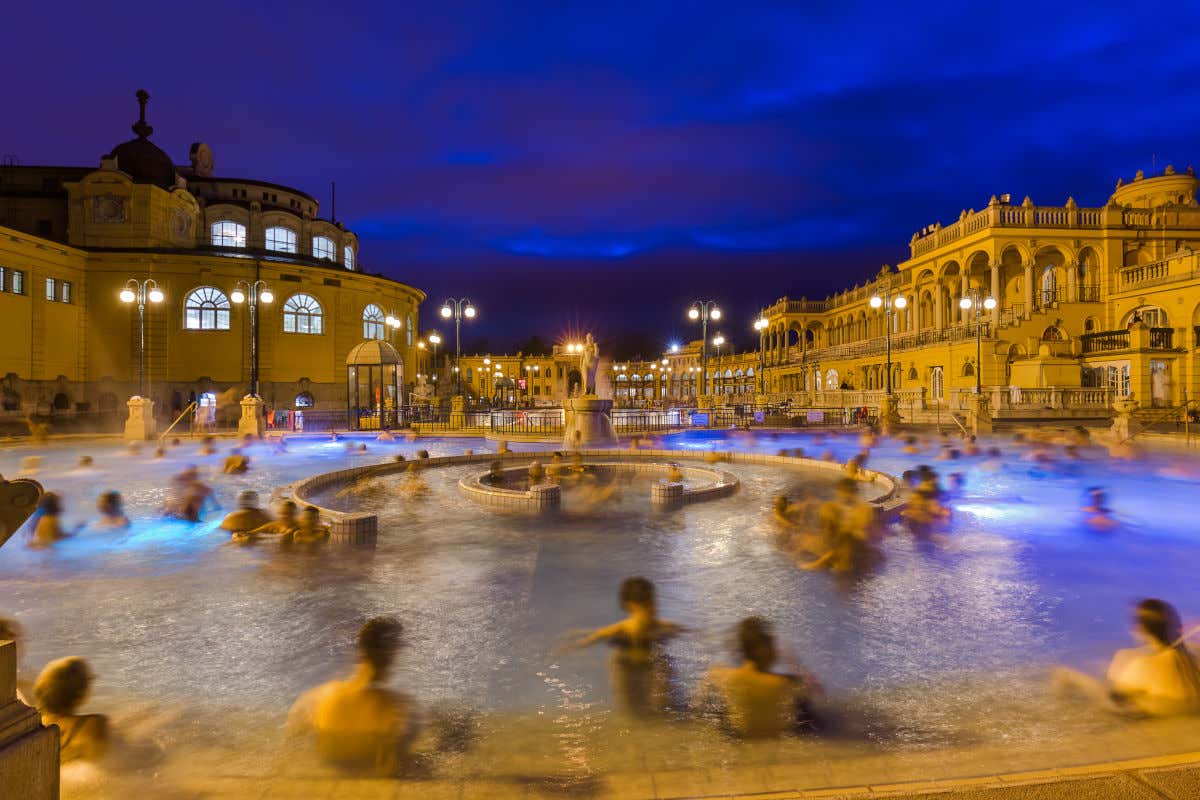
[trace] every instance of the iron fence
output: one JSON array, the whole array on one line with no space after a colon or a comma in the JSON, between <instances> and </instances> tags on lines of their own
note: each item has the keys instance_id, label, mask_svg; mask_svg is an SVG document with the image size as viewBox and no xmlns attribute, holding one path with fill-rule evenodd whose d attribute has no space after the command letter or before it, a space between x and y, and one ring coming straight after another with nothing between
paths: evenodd
<instances>
[{"instance_id":1,"label":"iron fence","mask_svg":"<svg viewBox=\"0 0 1200 800\"><path fill-rule=\"evenodd\" d=\"M489 425L493 432L499 434L534 435L562 435L564 431L563 413L557 409L531 409L527 410L496 411L491 412Z\"/></svg>"}]
</instances>

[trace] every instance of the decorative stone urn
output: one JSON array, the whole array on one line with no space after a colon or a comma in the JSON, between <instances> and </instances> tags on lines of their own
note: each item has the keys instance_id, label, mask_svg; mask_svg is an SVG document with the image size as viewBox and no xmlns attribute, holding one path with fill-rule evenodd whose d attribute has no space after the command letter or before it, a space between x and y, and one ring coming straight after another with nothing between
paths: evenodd
<instances>
[{"instance_id":1,"label":"decorative stone urn","mask_svg":"<svg viewBox=\"0 0 1200 800\"><path fill-rule=\"evenodd\" d=\"M611 422L611 411L613 404L612 399L604 399L591 395L564 400L564 445L569 448L580 448L613 447L617 445L617 438Z\"/></svg>"},{"instance_id":2,"label":"decorative stone urn","mask_svg":"<svg viewBox=\"0 0 1200 800\"><path fill-rule=\"evenodd\" d=\"M993 430L993 420L990 405L990 395L981 392L971 396L968 412L968 421L971 432L975 436L992 434Z\"/></svg>"},{"instance_id":3,"label":"decorative stone urn","mask_svg":"<svg viewBox=\"0 0 1200 800\"><path fill-rule=\"evenodd\" d=\"M901 421L899 410L899 399L893 395L885 395L881 414L880 425L882 431L884 435L892 435L897 431L900 425Z\"/></svg>"},{"instance_id":4,"label":"decorative stone urn","mask_svg":"<svg viewBox=\"0 0 1200 800\"><path fill-rule=\"evenodd\" d=\"M1131 395L1124 398L1118 398L1112 403L1115 413L1109 433L1113 440L1119 443L1130 438L1132 431L1133 414L1140 406L1139 402Z\"/></svg>"},{"instance_id":5,"label":"decorative stone urn","mask_svg":"<svg viewBox=\"0 0 1200 800\"><path fill-rule=\"evenodd\" d=\"M238 434L240 438L248 434L252 435L256 438L262 438L265 432L265 421L264 404L261 398L253 395L245 395L241 401L241 414L238 425Z\"/></svg>"},{"instance_id":6,"label":"decorative stone urn","mask_svg":"<svg viewBox=\"0 0 1200 800\"><path fill-rule=\"evenodd\" d=\"M126 421L124 432L124 439L142 441L154 439L157 431L157 423L154 416L154 400L133 395L128 402L129 415Z\"/></svg>"}]
</instances>

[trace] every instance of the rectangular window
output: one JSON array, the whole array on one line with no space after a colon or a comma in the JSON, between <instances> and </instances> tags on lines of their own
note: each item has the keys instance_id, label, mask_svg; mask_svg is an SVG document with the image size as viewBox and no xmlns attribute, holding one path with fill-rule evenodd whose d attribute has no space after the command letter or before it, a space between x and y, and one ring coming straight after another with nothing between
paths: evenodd
<instances>
[{"instance_id":1,"label":"rectangular window","mask_svg":"<svg viewBox=\"0 0 1200 800\"><path fill-rule=\"evenodd\" d=\"M18 270L13 270L11 280L11 291L15 294L24 294L25 290L24 286L25 272Z\"/></svg>"},{"instance_id":2,"label":"rectangular window","mask_svg":"<svg viewBox=\"0 0 1200 800\"><path fill-rule=\"evenodd\" d=\"M45 283L45 295L47 300L53 301L57 299L57 290L55 278L46 278Z\"/></svg>"},{"instance_id":3,"label":"rectangular window","mask_svg":"<svg viewBox=\"0 0 1200 800\"><path fill-rule=\"evenodd\" d=\"M61 285L61 301L64 303L72 303L72 286L70 282L63 281Z\"/></svg>"},{"instance_id":4,"label":"rectangular window","mask_svg":"<svg viewBox=\"0 0 1200 800\"><path fill-rule=\"evenodd\" d=\"M4 292L7 291L7 271L5 267L0 266L0 292Z\"/></svg>"}]
</instances>

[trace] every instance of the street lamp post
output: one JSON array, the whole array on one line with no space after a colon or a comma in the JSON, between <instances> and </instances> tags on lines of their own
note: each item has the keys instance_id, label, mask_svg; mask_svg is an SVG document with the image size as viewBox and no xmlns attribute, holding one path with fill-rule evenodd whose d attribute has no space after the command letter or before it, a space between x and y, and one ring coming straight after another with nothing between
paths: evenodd
<instances>
[{"instance_id":1,"label":"street lamp post","mask_svg":"<svg viewBox=\"0 0 1200 800\"><path fill-rule=\"evenodd\" d=\"M258 302L269 304L273 301L273 294L264 281L260 279L252 282L238 280L231 294L231 300L236 304L240 304L248 299L251 332L250 345L250 396L259 397L259 368L258 353L259 331L257 312Z\"/></svg>"},{"instance_id":2,"label":"street lamp post","mask_svg":"<svg viewBox=\"0 0 1200 800\"><path fill-rule=\"evenodd\" d=\"M977 351L976 355L975 374L976 379L975 394L981 395L981 374L982 370L981 355L981 335L983 310L990 312L996 307L997 301L991 296L983 298L978 288L970 287L966 295L960 299L959 304L960 308L967 311L973 308L975 318Z\"/></svg>"},{"instance_id":3,"label":"street lamp post","mask_svg":"<svg viewBox=\"0 0 1200 800\"><path fill-rule=\"evenodd\" d=\"M700 376L701 394L708 395L706 366L708 341L707 334L707 327L709 320L718 321L721 317L721 310L717 307L715 299L706 301L695 301L688 310L688 318L694 321L699 320L702 325L701 371Z\"/></svg>"},{"instance_id":4,"label":"street lamp post","mask_svg":"<svg viewBox=\"0 0 1200 800\"><path fill-rule=\"evenodd\" d=\"M884 287L882 295L874 295L870 300L871 307L877 309L881 307L885 308L886 374L886 393L889 398L893 395L893 372L891 354L891 331L893 323L893 309L903 310L907 305L907 299L903 295L892 297L890 287Z\"/></svg>"},{"instance_id":5,"label":"street lamp post","mask_svg":"<svg viewBox=\"0 0 1200 800\"><path fill-rule=\"evenodd\" d=\"M455 323L456 345L456 354L454 368L456 387L456 394L461 395L461 372L460 368L461 350L461 322L462 318L473 319L476 315L476 310L469 300L465 298L449 298L444 302L440 312L444 320L453 317Z\"/></svg>"},{"instance_id":6,"label":"street lamp post","mask_svg":"<svg viewBox=\"0 0 1200 800\"><path fill-rule=\"evenodd\" d=\"M723 376L721 370L721 346L725 343L725 339L721 333L714 337L712 344L716 347L716 354L717 361L716 376L714 382L714 386L722 396L725 388Z\"/></svg>"},{"instance_id":7,"label":"street lamp post","mask_svg":"<svg viewBox=\"0 0 1200 800\"><path fill-rule=\"evenodd\" d=\"M753 328L760 333L760 341L759 356L758 389L760 394L765 393L765 378L764 374L765 366L765 351L764 347L765 341L762 333L769 325L769 321L762 315L754 322Z\"/></svg>"},{"instance_id":8,"label":"street lamp post","mask_svg":"<svg viewBox=\"0 0 1200 800\"><path fill-rule=\"evenodd\" d=\"M428 341L432 346L432 380L434 384L434 395L437 396L437 377L440 372L438 362L438 347L443 339L437 331L432 331L428 337Z\"/></svg>"},{"instance_id":9,"label":"street lamp post","mask_svg":"<svg viewBox=\"0 0 1200 800\"><path fill-rule=\"evenodd\" d=\"M145 380L145 308L147 301L157 304L163 302L165 296L154 279L148 278L144 280L129 279L119 294L121 302L130 303L137 302L139 315L139 396L145 398L147 391Z\"/></svg>"}]
</instances>

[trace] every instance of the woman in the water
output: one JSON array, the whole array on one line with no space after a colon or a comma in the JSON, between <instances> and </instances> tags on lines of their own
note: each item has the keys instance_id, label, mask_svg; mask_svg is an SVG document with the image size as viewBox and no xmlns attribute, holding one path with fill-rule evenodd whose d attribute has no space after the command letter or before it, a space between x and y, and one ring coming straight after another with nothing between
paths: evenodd
<instances>
[{"instance_id":1,"label":"woman in the water","mask_svg":"<svg viewBox=\"0 0 1200 800\"><path fill-rule=\"evenodd\" d=\"M655 588L649 580L641 577L631 577L622 582L619 593L620 606L628 615L626 619L596 630L577 641L574 646L581 648L604 642L613 647L610 669L616 701L622 711L635 716L644 716L665 710L670 706L671 682L671 668L664 646L667 641L683 632L683 628L675 623L660 619L657 615Z\"/></svg>"},{"instance_id":2,"label":"woman in the water","mask_svg":"<svg viewBox=\"0 0 1200 800\"><path fill-rule=\"evenodd\" d=\"M1200 668L1184 641L1179 614L1169 603L1158 599L1144 599L1136 607L1132 633L1139 646L1120 650L1115 653L1103 680L1069 668L1059 668L1054 674L1054 684L1061 689L1075 689L1113 711L1138 715L1165 716L1200 713Z\"/></svg>"}]
</instances>

